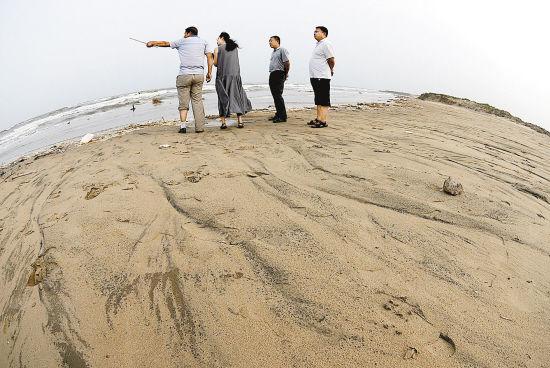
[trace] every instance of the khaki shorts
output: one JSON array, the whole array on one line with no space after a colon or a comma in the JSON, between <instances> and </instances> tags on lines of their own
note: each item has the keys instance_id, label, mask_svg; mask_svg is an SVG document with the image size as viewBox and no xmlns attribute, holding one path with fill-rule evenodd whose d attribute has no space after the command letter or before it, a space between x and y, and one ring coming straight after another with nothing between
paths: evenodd
<instances>
[{"instance_id":1,"label":"khaki shorts","mask_svg":"<svg viewBox=\"0 0 550 368\"><path fill-rule=\"evenodd\" d=\"M176 81L176 85L178 93L179 106L178 109L181 110L188 110L190 101L192 101L194 104L199 102L199 100L202 105L202 89L204 78L203 74L191 74L187 75L178 75Z\"/></svg>"}]
</instances>

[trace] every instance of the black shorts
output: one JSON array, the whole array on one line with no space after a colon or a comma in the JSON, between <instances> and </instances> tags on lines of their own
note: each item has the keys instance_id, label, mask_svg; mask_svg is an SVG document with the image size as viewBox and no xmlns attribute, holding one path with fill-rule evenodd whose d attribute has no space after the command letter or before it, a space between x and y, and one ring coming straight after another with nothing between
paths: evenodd
<instances>
[{"instance_id":1,"label":"black shorts","mask_svg":"<svg viewBox=\"0 0 550 368\"><path fill-rule=\"evenodd\" d=\"M310 78L311 85L312 85L315 97L314 100L315 105L324 106L331 106L330 101L330 79L314 78Z\"/></svg>"}]
</instances>

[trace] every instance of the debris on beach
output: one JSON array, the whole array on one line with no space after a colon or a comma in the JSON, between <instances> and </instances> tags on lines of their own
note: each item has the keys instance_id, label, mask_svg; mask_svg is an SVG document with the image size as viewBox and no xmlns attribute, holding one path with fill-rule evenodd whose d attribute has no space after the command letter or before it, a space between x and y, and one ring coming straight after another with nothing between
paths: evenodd
<instances>
[{"instance_id":1,"label":"debris on beach","mask_svg":"<svg viewBox=\"0 0 550 368\"><path fill-rule=\"evenodd\" d=\"M59 153L63 152L73 145L72 144L71 142L64 142L57 145L55 145L45 150L37 151L34 156L32 160L36 160L50 155L55 153Z\"/></svg>"},{"instance_id":2,"label":"debris on beach","mask_svg":"<svg viewBox=\"0 0 550 368\"><path fill-rule=\"evenodd\" d=\"M14 176L11 177L11 180L15 180L14 179L29 175L36 173L38 171L30 171L32 172L28 172L24 173Z\"/></svg>"},{"instance_id":3,"label":"debris on beach","mask_svg":"<svg viewBox=\"0 0 550 368\"><path fill-rule=\"evenodd\" d=\"M252 178L258 177L260 176L269 175L269 173L258 171L254 172L247 172L246 175Z\"/></svg>"},{"instance_id":4,"label":"debris on beach","mask_svg":"<svg viewBox=\"0 0 550 368\"><path fill-rule=\"evenodd\" d=\"M94 138L94 134L90 133L88 133L81 138L80 143L80 144L84 144L88 143Z\"/></svg>"},{"instance_id":5,"label":"debris on beach","mask_svg":"<svg viewBox=\"0 0 550 368\"><path fill-rule=\"evenodd\" d=\"M197 183L203 178L209 175L209 173L208 172L204 172L202 168L197 169L199 170L193 171L188 171L184 172L185 180L191 183ZM207 165L202 165L205 166Z\"/></svg>"},{"instance_id":6,"label":"debris on beach","mask_svg":"<svg viewBox=\"0 0 550 368\"><path fill-rule=\"evenodd\" d=\"M92 199L96 197L104 191L107 187L108 186L102 185L97 186L93 185L86 188L85 189L85 190L88 189L88 191L85 197L86 200L88 200Z\"/></svg>"},{"instance_id":7,"label":"debris on beach","mask_svg":"<svg viewBox=\"0 0 550 368\"><path fill-rule=\"evenodd\" d=\"M198 183L202 178L203 177L198 174L194 173L193 173L186 175L185 178L188 182L194 183Z\"/></svg>"},{"instance_id":8,"label":"debris on beach","mask_svg":"<svg viewBox=\"0 0 550 368\"><path fill-rule=\"evenodd\" d=\"M38 259L31 265L32 269L30 276L27 283L27 286L35 286L43 280L46 274L46 270L43 266L44 261L42 257Z\"/></svg>"},{"instance_id":9,"label":"debris on beach","mask_svg":"<svg viewBox=\"0 0 550 368\"><path fill-rule=\"evenodd\" d=\"M158 104L162 103L162 100L158 98L153 98L152 101L153 104Z\"/></svg>"},{"instance_id":10,"label":"debris on beach","mask_svg":"<svg viewBox=\"0 0 550 368\"><path fill-rule=\"evenodd\" d=\"M160 146L159 144L159 149L169 148L172 147L171 145L167 144L161 144Z\"/></svg>"},{"instance_id":11,"label":"debris on beach","mask_svg":"<svg viewBox=\"0 0 550 368\"><path fill-rule=\"evenodd\" d=\"M443 340L449 344L452 351L452 352L450 356L454 355L456 352L456 345L454 341L447 335L443 333L440 333L439 338Z\"/></svg>"},{"instance_id":12,"label":"debris on beach","mask_svg":"<svg viewBox=\"0 0 550 368\"><path fill-rule=\"evenodd\" d=\"M418 354L418 350L414 347L408 347L408 348L404 355L403 359L407 360L411 359L415 359L417 354Z\"/></svg>"},{"instance_id":13,"label":"debris on beach","mask_svg":"<svg viewBox=\"0 0 550 368\"><path fill-rule=\"evenodd\" d=\"M451 177L448 177L445 181L443 185L443 191L447 193L454 196L459 195L463 193L463 188L461 183L455 180Z\"/></svg>"},{"instance_id":14,"label":"debris on beach","mask_svg":"<svg viewBox=\"0 0 550 368\"><path fill-rule=\"evenodd\" d=\"M31 265L32 269L26 286L35 286L41 282L45 278L47 273L46 270L48 266L52 267L52 263L45 263L45 257L49 251L57 247L53 246L48 248L41 254L38 257Z\"/></svg>"}]
</instances>

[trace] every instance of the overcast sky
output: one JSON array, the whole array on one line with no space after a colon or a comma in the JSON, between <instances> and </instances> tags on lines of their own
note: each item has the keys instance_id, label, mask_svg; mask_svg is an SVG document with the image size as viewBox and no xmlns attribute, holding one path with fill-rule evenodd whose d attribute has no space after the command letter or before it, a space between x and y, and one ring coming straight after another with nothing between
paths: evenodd
<instances>
[{"instance_id":1,"label":"overcast sky","mask_svg":"<svg viewBox=\"0 0 550 368\"><path fill-rule=\"evenodd\" d=\"M391 1L334 1L204 1L112 1L98 0L91 2L51 0L0 1L0 129L5 129L21 121L59 108L102 97L142 90L174 87L179 65L177 52L168 48L148 48L127 38L132 37L144 40L174 40L182 37L186 26L198 26L200 36L215 44L219 32L226 31L240 43L241 74L245 83L267 83L270 51L267 41L270 35L277 34L291 55L290 83L308 83L308 60L314 44L313 33L315 25L326 25L336 53L334 85L401 91L417 94L428 91L448 94L488 103L550 130L550 87L549 6L543 1Z\"/></svg>"}]
</instances>

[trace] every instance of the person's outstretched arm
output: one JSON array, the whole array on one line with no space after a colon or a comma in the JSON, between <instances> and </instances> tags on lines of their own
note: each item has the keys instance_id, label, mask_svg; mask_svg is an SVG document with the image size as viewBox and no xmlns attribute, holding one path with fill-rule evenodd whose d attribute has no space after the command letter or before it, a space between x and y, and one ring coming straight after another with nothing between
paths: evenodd
<instances>
[{"instance_id":1,"label":"person's outstretched arm","mask_svg":"<svg viewBox=\"0 0 550 368\"><path fill-rule=\"evenodd\" d=\"M150 48L151 47L155 46L162 47L170 47L170 42L166 41L151 41L147 42L146 46Z\"/></svg>"}]
</instances>

